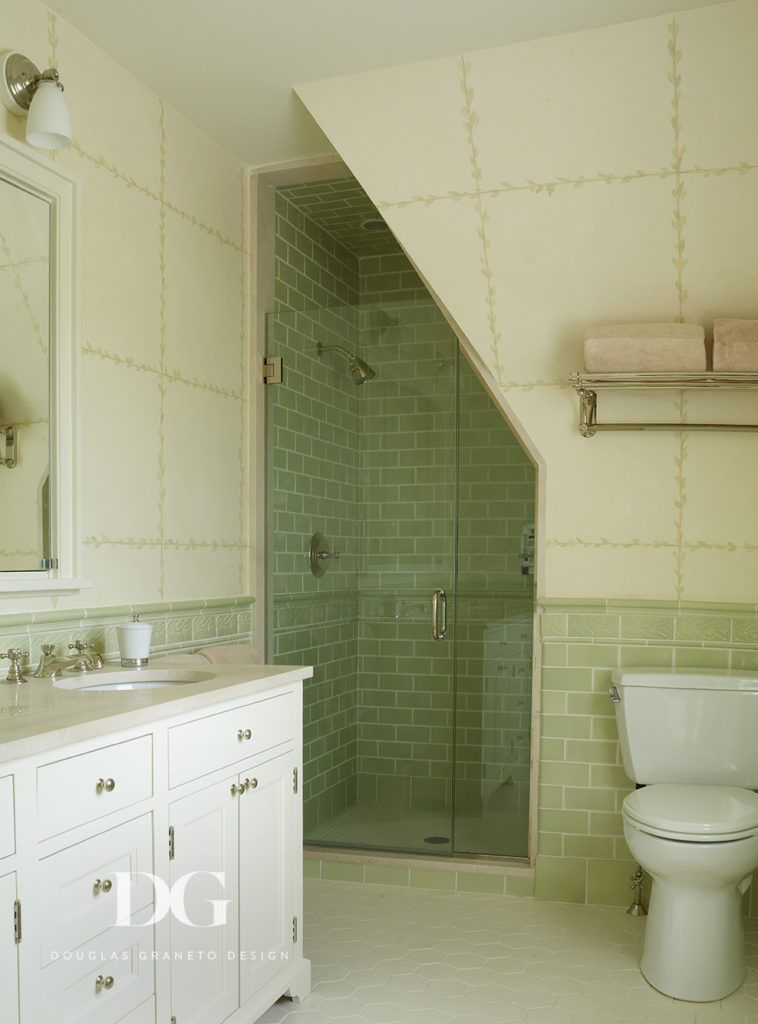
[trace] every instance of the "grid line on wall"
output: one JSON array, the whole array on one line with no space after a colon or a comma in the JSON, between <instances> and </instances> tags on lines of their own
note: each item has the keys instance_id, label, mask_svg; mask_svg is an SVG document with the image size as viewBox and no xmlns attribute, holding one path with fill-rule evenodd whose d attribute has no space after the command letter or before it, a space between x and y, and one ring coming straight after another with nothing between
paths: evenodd
<instances>
[{"instance_id":1,"label":"grid line on wall","mask_svg":"<svg viewBox=\"0 0 758 1024\"><path fill-rule=\"evenodd\" d=\"M477 191L475 206L478 223L477 234L481 242L482 254L480 259L481 271L486 281L487 322L491 337L491 348L496 377L499 384L503 378L499 347L501 336L497 328L495 290L492 270L489 258L490 241L487 234L487 225L489 218L480 189L482 174L475 142L474 131L479 119L473 105L474 92L467 79L472 65L462 57L460 63L460 89L464 98L464 105L462 109L466 137L470 152L469 159L474 186Z\"/></svg>"}]
</instances>

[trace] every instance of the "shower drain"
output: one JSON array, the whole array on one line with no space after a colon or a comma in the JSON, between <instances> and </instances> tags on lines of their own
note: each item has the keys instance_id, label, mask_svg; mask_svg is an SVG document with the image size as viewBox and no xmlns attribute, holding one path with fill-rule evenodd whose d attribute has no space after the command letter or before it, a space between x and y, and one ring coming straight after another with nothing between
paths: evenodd
<instances>
[{"instance_id":1,"label":"shower drain","mask_svg":"<svg viewBox=\"0 0 758 1024\"><path fill-rule=\"evenodd\" d=\"M448 844L450 841L449 837L441 836L432 836L424 838L424 842L430 844L434 844L439 845L444 844Z\"/></svg>"}]
</instances>

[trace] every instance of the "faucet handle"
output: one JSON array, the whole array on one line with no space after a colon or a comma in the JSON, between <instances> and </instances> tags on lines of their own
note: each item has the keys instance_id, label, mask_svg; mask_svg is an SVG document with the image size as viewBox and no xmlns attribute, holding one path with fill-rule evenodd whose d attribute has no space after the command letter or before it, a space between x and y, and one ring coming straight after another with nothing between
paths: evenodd
<instances>
[{"instance_id":1,"label":"faucet handle","mask_svg":"<svg viewBox=\"0 0 758 1024\"><path fill-rule=\"evenodd\" d=\"M26 681L24 676L20 670L20 662L21 658L28 657L29 652L22 651L18 648L11 648L6 652L0 653L0 659L9 659L11 663L5 682L17 684Z\"/></svg>"},{"instance_id":2,"label":"faucet handle","mask_svg":"<svg viewBox=\"0 0 758 1024\"><path fill-rule=\"evenodd\" d=\"M48 643L41 646L41 652L44 656L48 657L52 656L55 652L55 645Z\"/></svg>"},{"instance_id":3,"label":"faucet handle","mask_svg":"<svg viewBox=\"0 0 758 1024\"><path fill-rule=\"evenodd\" d=\"M94 648L94 643L90 642L86 642L81 640L77 640L72 644L68 644L68 650L75 650L79 653L83 653L85 650Z\"/></svg>"}]
</instances>

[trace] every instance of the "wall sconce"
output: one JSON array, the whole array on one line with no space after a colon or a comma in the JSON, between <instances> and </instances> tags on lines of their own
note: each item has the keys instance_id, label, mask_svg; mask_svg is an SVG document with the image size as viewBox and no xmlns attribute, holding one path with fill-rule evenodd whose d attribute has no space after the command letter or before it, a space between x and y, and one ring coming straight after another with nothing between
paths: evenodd
<instances>
[{"instance_id":1,"label":"wall sconce","mask_svg":"<svg viewBox=\"0 0 758 1024\"><path fill-rule=\"evenodd\" d=\"M27 116L26 140L31 145L44 149L61 149L71 146L73 137L70 113L56 69L52 68L42 72L27 58L20 53L12 51L4 55L0 77L0 98L8 110L16 116Z\"/></svg>"}]
</instances>

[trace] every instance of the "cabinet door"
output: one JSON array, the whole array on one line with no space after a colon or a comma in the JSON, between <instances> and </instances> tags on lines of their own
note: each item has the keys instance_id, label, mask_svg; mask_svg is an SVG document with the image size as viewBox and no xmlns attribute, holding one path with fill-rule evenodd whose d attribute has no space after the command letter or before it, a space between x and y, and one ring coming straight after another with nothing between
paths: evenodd
<instances>
[{"instance_id":1,"label":"cabinet door","mask_svg":"<svg viewBox=\"0 0 758 1024\"><path fill-rule=\"evenodd\" d=\"M13 873L0 877L0 1021L4 1024L19 1024L18 949L15 941L13 908L16 897L16 874Z\"/></svg>"},{"instance_id":2,"label":"cabinet door","mask_svg":"<svg viewBox=\"0 0 758 1024\"><path fill-rule=\"evenodd\" d=\"M296 826L300 803L293 786L293 770L297 762L295 754L289 753L254 768L240 777L246 790L239 800L240 823L240 994L243 1005L293 958L293 920L297 903L297 863L302 854L301 845L295 843L298 833Z\"/></svg>"},{"instance_id":3,"label":"cabinet door","mask_svg":"<svg viewBox=\"0 0 758 1024\"><path fill-rule=\"evenodd\" d=\"M237 782L235 776L227 782L217 784L170 804L170 823L174 830L174 857L170 863L170 881L173 905L170 920L171 939L172 1013L182 1024L218 1024L238 1007L238 798L230 789ZM224 906L214 905L213 901L227 901ZM220 879L209 873L220 873Z\"/></svg>"}]
</instances>

